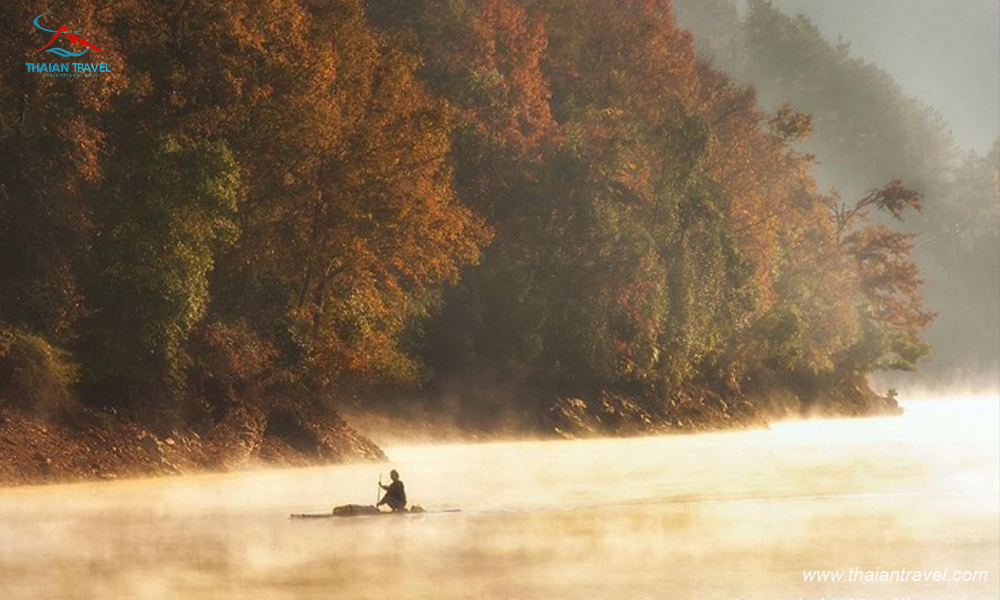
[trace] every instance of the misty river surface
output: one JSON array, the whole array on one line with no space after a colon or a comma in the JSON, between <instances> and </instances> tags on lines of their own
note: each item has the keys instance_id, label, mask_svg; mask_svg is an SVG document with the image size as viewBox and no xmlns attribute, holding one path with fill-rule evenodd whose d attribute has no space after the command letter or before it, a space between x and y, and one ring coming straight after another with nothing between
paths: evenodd
<instances>
[{"instance_id":1,"label":"misty river surface","mask_svg":"<svg viewBox=\"0 0 1000 600\"><path fill-rule=\"evenodd\" d=\"M1000 598L1000 398L990 397L907 402L907 414L900 418L784 422L768 430L654 438L403 446L387 448L391 465L367 464L0 490L0 598L269 599L313 598L654 599L987 599ZM291 521L288 513L329 511L334 504L375 502L378 475L398 467L412 502L434 509L462 508L459 513ZM803 582L803 570L850 570L988 571L986 582Z\"/></svg>"}]
</instances>

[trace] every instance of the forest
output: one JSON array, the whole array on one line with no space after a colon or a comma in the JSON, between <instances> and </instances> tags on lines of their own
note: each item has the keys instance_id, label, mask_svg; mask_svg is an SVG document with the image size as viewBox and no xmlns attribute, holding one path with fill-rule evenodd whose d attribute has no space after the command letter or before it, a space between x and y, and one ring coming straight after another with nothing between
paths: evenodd
<instances>
[{"instance_id":1,"label":"forest","mask_svg":"<svg viewBox=\"0 0 1000 600\"><path fill-rule=\"evenodd\" d=\"M0 54L24 58L0 62L0 407L43 419L87 413L148 428L159 436L249 431L260 440L272 434L298 450L317 452L318 425L340 410L447 413L468 428L621 434L759 424L771 416L808 413L865 414L894 410L895 402L868 389L869 375L915 368L930 349L925 332L936 316L921 295L926 272L944 272L935 294L959 293L954 277L975 281L975 268L996 270L997 234L977 209L995 210L997 146L990 157L959 157L934 113L898 91L886 74L826 42L810 25L757 0L743 16L724 0L496 0L336 0L51 2L45 8L99 47L108 72L92 77L49 77L26 70L45 41L31 25L42 7L19 0L0 4ZM926 222L963 229L954 253L932 253L917 234ZM968 255L983 265L955 271Z\"/></svg>"},{"instance_id":2,"label":"forest","mask_svg":"<svg viewBox=\"0 0 1000 600\"><path fill-rule=\"evenodd\" d=\"M694 33L699 53L736 80L755 87L761 105L772 110L787 102L814 117L814 133L802 148L818 157L811 171L823 189L836 188L846 198L854 198L887 179L899 178L925 197L923 214L910 216L900 229L914 235L914 257L926 282L923 293L927 305L939 314L925 336L934 348L917 376L891 379L929 387L995 385L1000 362L1000 286L996 281L1000 266L1000 138L984 154L961 149L941 114L916 98L906 95L885 69L854 56L850 41L829 42L808 18L786 14L768 0L750 0L742 13L734 0L677 0L676 12L680 24Z\"/></svg>"}]
</instances>

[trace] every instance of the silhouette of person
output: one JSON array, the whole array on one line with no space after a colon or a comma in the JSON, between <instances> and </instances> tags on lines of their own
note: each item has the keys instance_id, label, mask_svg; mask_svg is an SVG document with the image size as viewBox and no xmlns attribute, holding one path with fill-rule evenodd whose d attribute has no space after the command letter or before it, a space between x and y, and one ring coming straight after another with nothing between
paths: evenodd
<instances>
[{"instance_id":1,"label":"silhouette of person","mask_svg":"<svg viewBox=\"0 0 1000 600\"><path fill-rule=\"evenodd\" d=\"M407 502L405 490L403 482L399 478L399 473L395 470L390 471L390 477L392 481L389 485L379 484L386 491L383 497L376 506L387 505L394 511L400 511L405 510Z\"/></svg>"}]
</instances>

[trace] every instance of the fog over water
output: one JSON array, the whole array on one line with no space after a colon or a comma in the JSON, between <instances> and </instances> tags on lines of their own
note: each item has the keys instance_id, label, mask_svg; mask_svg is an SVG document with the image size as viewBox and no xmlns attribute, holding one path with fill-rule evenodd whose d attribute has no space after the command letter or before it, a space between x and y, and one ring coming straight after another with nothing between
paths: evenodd
<instances>
[{"instance_id":1,"label":"fog over water","mask_svg":"<svg viewBox=\"0 0 1000 600\"><path fill-rule=\"evenodd\" d=\"M367 464L93 484L0 490L0 598L256 598L781 598L998 598L1000 589L1000 401L994 396L910 402L903 418L780 423L771 430L637 439L497 443L389 447L388 452L407 484L411 500L431 509L462 508L460 513L301 521L288 519L289 512L328 511L333 504L374 502L378 472L391 466ZM987 570L987 583L804 583L802 570L851 569Z\"/></svg>"}]
</instances>

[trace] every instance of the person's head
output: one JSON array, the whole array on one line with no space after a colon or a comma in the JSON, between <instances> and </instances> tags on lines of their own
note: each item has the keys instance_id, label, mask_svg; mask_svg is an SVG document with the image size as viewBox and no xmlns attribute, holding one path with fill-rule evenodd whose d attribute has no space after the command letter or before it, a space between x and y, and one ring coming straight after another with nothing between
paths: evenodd
<instances>
[{"instance_id":1,"label":"person's head","mask_svg":"<svg viewBox=\"0 0 1000 600\"><path fill-rule=\"evenodd\" d=\"M396 481L399 479L399 475L397 471L394 469L390 471L390 477L392 481Z\"/></svg>"}]
</instances>

